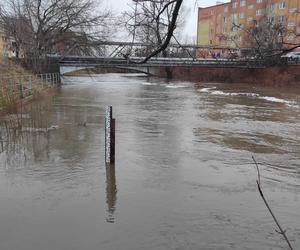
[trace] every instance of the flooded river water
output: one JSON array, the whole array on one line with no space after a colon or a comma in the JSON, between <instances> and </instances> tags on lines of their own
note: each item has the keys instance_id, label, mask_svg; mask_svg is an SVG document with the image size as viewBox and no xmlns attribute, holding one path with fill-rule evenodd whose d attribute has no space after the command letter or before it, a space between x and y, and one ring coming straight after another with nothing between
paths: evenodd
<instances>
[{"instance_id":1,"label":"flooded river water","mask_svg":"<svg viewBox=\"0 0 300 250\"><path fill-rule=\"evenodd\" d=\"M300 250L300 98L300 89L278 89L238 84L204 83L196 88L193 83L178 81L168 82L162 79L145 77L138 75L105 74L82 77L65 77L62 89L52 97L34 103L23 115L23 132L7 134L7 128L2 127L0 149L0 250L108 250L223 249L287 249L286 244L275 230L275 225L257 191L256 182L257 173L252 161L253 155L260 164L263 190L270 204L295 248ZM104 118L106 105L112 105L116 122L116 168L106 168L104 161Z\"/></svg>"}]
</instances>

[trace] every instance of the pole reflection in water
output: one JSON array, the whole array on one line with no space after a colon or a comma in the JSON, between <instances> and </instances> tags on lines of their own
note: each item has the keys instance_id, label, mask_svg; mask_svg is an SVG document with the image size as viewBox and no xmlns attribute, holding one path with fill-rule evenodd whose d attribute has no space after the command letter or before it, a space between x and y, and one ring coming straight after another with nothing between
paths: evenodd
<instances>
[{"instance_id":1,"label":"pole reflection in water","mask_svg":"<svg viewBox=\"0 0 300 250\"><path fill-rule=\"evenodd\" d=\"M107 165L106 168L106 196L107 210L108 214L106 220L109 223L114 223L115 221L115 216L114 214L116 209L117 193L116 177L115 172L115 166L113 165Z\"/></svg>"}]
</instances>

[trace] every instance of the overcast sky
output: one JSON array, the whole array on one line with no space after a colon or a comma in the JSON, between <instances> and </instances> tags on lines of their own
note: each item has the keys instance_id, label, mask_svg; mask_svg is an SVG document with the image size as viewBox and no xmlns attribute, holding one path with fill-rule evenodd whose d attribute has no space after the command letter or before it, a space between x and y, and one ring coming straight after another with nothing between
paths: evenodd
<instances>
[{"instance_id":1,"label":"overcast sky","mask_svg":"<svg viewBox=\"0 0 300 250\"><path fill-rule=\"evenodd\" d=\"M197 7L205 7L209 6L214 5L216 4L216 0L184 0L183 3L187 13L185 23L184 34L181 40L191 42L191 41L196 39L197 23ZM116 14L120 13L126 9L128 9L128 5L132 3L132 1L130 0L102 0L106 8L109 8L113 10ZM230 0L225 0L221 2L227 2Z\"/></svg>"}]
</instances>

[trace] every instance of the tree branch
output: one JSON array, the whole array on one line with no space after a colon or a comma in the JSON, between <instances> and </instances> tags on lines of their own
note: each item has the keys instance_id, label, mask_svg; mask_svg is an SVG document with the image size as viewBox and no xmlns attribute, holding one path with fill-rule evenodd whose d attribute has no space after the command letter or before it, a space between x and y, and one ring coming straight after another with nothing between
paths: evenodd
<instances>
[{"instance_id":1,"label":"tree branch","mask_svg":"<svg viewBox=\"0 0 300 250\"><path fill-rule=\"evenodd\" d=\"M288 245L290 249L291 250L293 250L293 248L289 240L286 235L286 231L282 229L282 228L278 220L275 216L263 193L261 186L261 179L260 170L258 164L255 159L253 155L252 157L253 161L256 167L257 173L257 185L259 192L259 193L272 217L276 224L279 230L279 232L284 238Z\"/></svg>"},{"instance_id":2,"label":"tree branch","mask_svg":"<svg viewBox=\"0 0 300 250\"><path fill-rule=\"evenodd\" d=\"M173 35L173 33L176 28L176 23L180 8L182 4L183 0L176 0L176 3L172 14L172 18L168 31L167 36L165 40L160 47L151 53L143 60L138 63L145 63L150 59L166 49L168 46Z\"/></svg>"}]
</instances>

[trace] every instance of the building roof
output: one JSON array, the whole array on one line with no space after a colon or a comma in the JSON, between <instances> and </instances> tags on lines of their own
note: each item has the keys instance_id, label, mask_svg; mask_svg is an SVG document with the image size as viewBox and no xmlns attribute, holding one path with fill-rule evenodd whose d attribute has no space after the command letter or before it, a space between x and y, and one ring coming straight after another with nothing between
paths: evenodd
<instances>
[{"instance_id":1,"label":"building roof","mask_svg":"<svg viewBox=\"0 0 300 250\"><path fill-rule=\"evenodd\" d=\"M230 2L222 3L218 3L214 5L206 7L200 7L197 9L204 9L215 8L217 6L222 6L230 4L232 1L232 0Z\"/></svg>"}]
</instances>

